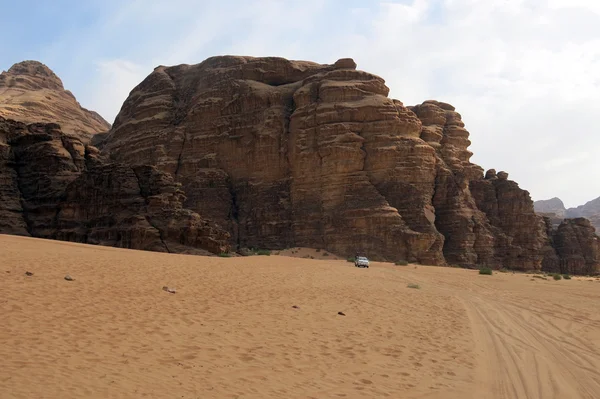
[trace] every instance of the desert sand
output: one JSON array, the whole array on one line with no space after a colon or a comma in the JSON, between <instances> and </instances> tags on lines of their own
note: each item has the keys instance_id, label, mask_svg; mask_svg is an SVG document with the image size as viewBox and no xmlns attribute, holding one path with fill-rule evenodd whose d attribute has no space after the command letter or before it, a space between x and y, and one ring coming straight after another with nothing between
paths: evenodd
<instances>
[{"instance_id":1,"label":"desert sand","mask_svg":"<svg viewBox=\"0 0 600 399\"><path fill-rule=\"evenodd\" d=\"M492 276L479 276L476 271L424 266L399 266L374 262L369 269L359 269L344 260L302 258L322 254L305 249L295 250L300 257L266 256L227 258L163 254L0 235L0 398L240 398L600 398L600 280L585 278L564 281L543 280L522 274L496 273ZM177 290L174 294L162 290L163 285ZM68 273L75 281L63 279Z\"/></svg>"}]
</instances>

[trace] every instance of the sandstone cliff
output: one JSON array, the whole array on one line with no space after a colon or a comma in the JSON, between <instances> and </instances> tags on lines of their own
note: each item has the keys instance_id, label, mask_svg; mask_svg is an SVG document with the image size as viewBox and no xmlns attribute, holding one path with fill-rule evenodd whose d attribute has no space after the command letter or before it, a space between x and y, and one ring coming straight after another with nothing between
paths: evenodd
<instances>
[{"instance_id":1,"label":"sandstone cliff","mask_svg":"<svg viewBox=\"0 0 600 399\"><path fill-rule=\"evenodd\" d=\"M548 229L548 234L550 243L555 252L547 251L544 258L543 267L544 271L573 274L588 275L593 275L600 272L600 238L595 234L595 230L590 221L584 218L575 218L573 219L566 219L559 225L557 229Z\"/></svg>"},{"instance_id":2,"label":"sandstone cliff","mask_svg":"<svg viewBox=\"0 0 600 399\"><path fill-rule=\"evenodd\" d=\"M227 233L203 219L196 213L182 206L185 196L171 176L150 166L130 166L102 161L94 147L84 145L78 138L62 133L56 124L25 124L0 118L0 233L6 233L146 250L195 253L219 253L228 250Z\"/></svg>"},{"instance_id":3,"label":"sandstone cliff","mask_svg":"<svg viewBox=\"0 0 600 399\"><path fill-rule=\"evenodd\" d=\"M487 178L480 167L470 163L469 134L453 106L432 100L411 108L387 97L388 90L382 78L356 69L354 61L345 58L330 66L282 59L225 56L211 58L199 64L157 68L130 94L103 144L103 151L114 160L129 164L151 164L175 177L189 197L184 205L228 228L234 246L281 248L294 245L324 248L340 254L352 254L357 250L366 251L374 258L393 260L402 259L432 264L486 265L528 270L541 268L547 235L543 219L535 214L529 194L507 178L508 173L489 171Z\"/></svg>"},{"instance_id":4,"label":"sandstone cliff","mask_svg":"<svg viewBox=\"0 0 600 399\"><path fill-rule=\"evenodd\" d=\"M60 125L63 132L75 135L87 142L93 134L108 131L111 125L95 112L82 108L70 91L64 89L63 84L59 77L45 65L35 61L25 61L14 65L7 71L0 73L0 116L26 123L56 123Z\"/></svg>"},{"instance_id":5,"label":"sandstone cliff","mask_svg":"<svg viewBox=\"0 0 600 399\"><path fill-rule=\"evenodd\" d=\"M459 113L449 104L431 100L411 107L389 98L384 79L357 69L354 61L345 58L331 65L281 59L226 56L210 58L199 64L157 68L129 95L109 132L94 138L101 151L61 132L56 125L25 125L3 120L0 127L0 212L0 231L123 247L176 252L207 250L214 253L247 247L278 249L294 246L318 247L344 256L366 251L372 259L413 261L425 264L477 266L523 270L557 269L572 273L590 273L598 270L597 237L584 221L568 222L560 228L535 213L530 194L508 178L508 173L484 169L470 162L469 135Z\"/></svg>"}]
</instances>

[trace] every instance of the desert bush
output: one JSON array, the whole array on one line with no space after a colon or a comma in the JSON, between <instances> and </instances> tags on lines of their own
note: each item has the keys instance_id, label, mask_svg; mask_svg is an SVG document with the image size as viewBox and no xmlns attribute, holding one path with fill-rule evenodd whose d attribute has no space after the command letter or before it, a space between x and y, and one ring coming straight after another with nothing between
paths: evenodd
<instances>
[{"instance_id":1,"label":"desert bush","mask_svg":"<svg viewBox=\"0 0 600 399\"><path fill-rule=\"evenodd\" d=\"M269 256L271 255L271 251L266 249L260 249L256 251L256 254L259 255Z\"/></svg>"},{"instance_id":2,"label":"desert bush","mask_svg":"<svg viewBox=\"0 0 600 399\"><path fill-rule=\"evenodd\" d=\"M408 288L419 289L420 289L420 286L417 284L416 284L411 283L407 285Z\"/></svg>"},{"instance_id":3,"label":"desert bush","mask_svg":"<svg viewBox=\"0 0 600 399\"><path fill-rule=\"evenodd\" d=\"M570 280L571 278L571 276L567 274L564 274L563 277L565 280Z\"/></svg>"},{"instance_id":4,"label":"desert bush","mask_svg":"<svg viewBox=\"0 0 600 399\"><path fill-rule=\"evenodd\" d=\"M395 262L395 265L400 266L404 266L408 265L408 262L405 260L399 260Z\"/></svg>"},{"instance_id":5,"label":"desert bush","mask_svg":"<svg viewBox=\"0 0 600 399\"><path fill-rule=\"evenodd\" d=\"M493 273L492 269L488 267L483 267L479 269L479 274L482 275L492 275Z\"/></svg>"},{"instance_id":6,"label":"desert bush","mask_svg":"<svg viewBox=\"0 0 600 399\"><path fill-rule=\"evenodd\" d=\"M347 263L348 262L354 263L355 261L355 257L350 257L347 259Z\"/></svg>"},{"instance_id":7,"label":"desert bush","mask_svg":"<svg viewBox=\"0 0 600 399\"><path fill-rule=\"evenodd\" d=\"M222 257L231 257L231 254L229 253L221 253L217 256Z\"/></svg>"},{"instance_id":8,"label":"desert bush","mask_svg":"<svg viewBox=\"0 0 600 399\"><path fill-rule=\"evenodd\" d=\"M562 279L562 275L561 275L557 273L556 274L552 274L553 279L556 280L560 280Z\"/></svg>"}]
</instances>

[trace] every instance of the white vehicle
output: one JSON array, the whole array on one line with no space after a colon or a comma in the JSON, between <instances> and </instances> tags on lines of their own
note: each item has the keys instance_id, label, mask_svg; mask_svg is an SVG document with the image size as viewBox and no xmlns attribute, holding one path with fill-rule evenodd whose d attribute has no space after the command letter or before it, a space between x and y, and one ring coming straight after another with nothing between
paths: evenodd
<instances>
[{"instance_id":1,"label":"white vehicle","mask_svg":"<svg viewBox=\"0 0 600 399\"><path fill-rule=\"evenodd\" d=\"M355 258L355 266L358 267L364 267L369 268L369 261L366 257L362 256L359 256Z\"/></svg>"}]
</instances>

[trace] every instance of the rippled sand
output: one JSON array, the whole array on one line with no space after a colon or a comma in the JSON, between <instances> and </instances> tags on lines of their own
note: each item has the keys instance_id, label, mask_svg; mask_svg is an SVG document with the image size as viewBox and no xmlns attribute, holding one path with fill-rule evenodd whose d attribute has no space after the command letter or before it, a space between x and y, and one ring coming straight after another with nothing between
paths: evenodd
<instances>
[{"instance_id":1,"label":"rippled sand","mask_svg":"<svg viewBox=\"0 0 600 399\"><path fill-rule=\"evenodd\" d=\"M214 258L152 253L0 235L0 398L298 398L600 398L600 280L583 278L566 281L543 280L520 274L478 275L476 271L420 266L396 266L376 262L368 269L358 269L344 260L325 259L331 255L305 249L282 251L291 256L258 256L239 258ZM175 295L162 290L163 285L177 289ZM68 273L75 281L63 280Z\"/></svg>"}]
</instances>

